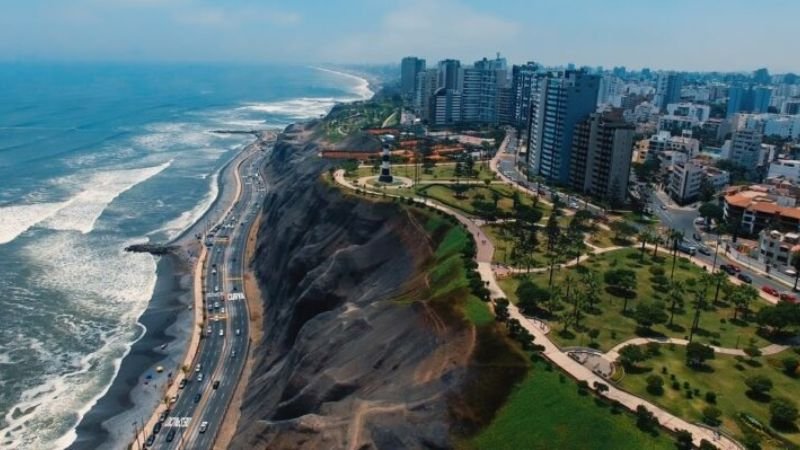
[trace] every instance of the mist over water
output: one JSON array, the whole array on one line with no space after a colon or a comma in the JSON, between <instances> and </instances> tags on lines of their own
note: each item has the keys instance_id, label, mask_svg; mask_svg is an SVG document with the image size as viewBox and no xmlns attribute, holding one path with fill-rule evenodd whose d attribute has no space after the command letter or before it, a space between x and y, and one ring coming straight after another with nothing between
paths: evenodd
<instances>
[{"instance_id":1,"label":"mist over water","mask_svg":"<svg viewBox=\"0 0 800 450\"><path fill-rule=\"evenodd\" d=\"M112 382L121 359L144 331L136 321L148 305L156 280L156 260L148 254L125 254L122 249L131 242L170 240L195 221L215 199L218 169L252 137L211 133L220 129L250 130L282 127L292 122L326 113L336 101L351 100L366 95L362 81L313 68L265 66L114 65L0 64L0 287L4 326L0 328L0 448L23 449L64 448L75 438L74 427Z\"/></svg>"}]
</instances>

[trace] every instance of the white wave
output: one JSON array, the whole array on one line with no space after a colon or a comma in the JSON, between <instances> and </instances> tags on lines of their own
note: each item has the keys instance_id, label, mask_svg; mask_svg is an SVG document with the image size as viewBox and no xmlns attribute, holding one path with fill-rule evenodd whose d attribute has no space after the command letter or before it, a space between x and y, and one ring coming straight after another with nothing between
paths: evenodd
<instances>
[{"instance_id":1,"label":"white wave","mask_svg":"<svg viewBox=\"0 0 800 450\"><path fill-rule=\"evenodd\" d=\"M22 392L16 405L4 416L8 427L0 431L4 444L10 441L10 448L67 448L76 438L75 427L96 402L106 393L117 374L122 360L129 352L134 342L142 336L142 327L137 322L153 293L156 281L156 259L150 255L125 253L122 249L125 244L114 240L89 242L85 236L67 233L54 233L36 240L24 247L24 253L36 274L36 283L42 289L62 291L73 308L85 314L71 319L77 323L69 324L82 333L94 333L92 339L98 339L99 344L91 353L64 355L58 351L56 346L33 342L31 338L23 338L19 341L45 361L68 361L64 367L57 365L34 385ZM27 411L27 414L15 416L14 411ZM63 325L69 318L63 318L58 321Z\"/></svg>"},{"instance_id":2,"label":"white wave","mask_svg":"<svg viewBox=\"0 0 800 450\"><path fill-rule=\"evenodd\" d=\"M12 241L20 235L35 225L51 216L61 209L66 206L68 202L55 202L51 203L43 203L23 205L16 205L0 207L0 244L4 244Z\"/></svg>"},{"instance_id":3,"label":"white wave","mask_svg":"<svg viewBox=\"0 0 800 450\"><path fill-rule=\"evenodd\" d=\"M92 231L96 222L108 205L121 194L161 172L171 165L173 159L158 166L132 169L115 170L97 173L89 177L79 193L69 200L66 205L59 209L40 224L45 227L56 230L74 230L86 234Z\"/></svg>"},{"instance_id":4,"label":"white wave","mask_svg":"<svg viewBox=\"0 0 800 450\"><path fill-rule=\"evenodd\" d=\"M192 210L183 212L180 216L168 222L162 227L150 234L161 232L166 232L169 240L172 240L197 222L211 207L217 198L219 193L218 178L220 172L214 172L211 177L208 191L204 197Z\"/></svg>"},{"instance_id":5,"label":"white wave","mask_svg":"<svg viewBox=\"0 0 800 450\"><path fill-rule=\"evenodd\" d=\"M151 151L159 151L172 150L176 147L188 147L192 148L205 147L209 146L218 137L196 124L178 122L170 123L159 123L153 124L147 127L149 133L135 137L133 141L138 146Z\"/></svg>"},{"instance_id":6,"label":"white wave","mask_svg":"<svg viewBox=\"0 0 800 450\"><path fill-rule=\"evenodd\" d=\"M286 116L295 119L306 119L315 118L327 114L339 99L331 97L304 97L294 99L276 102L258 103L249 103L237 109L242 111L259 112Z\"/></svg>"},{"instance_id":7,"label":"white wave","mask_svg":"<svg viewBox=\"0 0 800 450\"><path fill-rule=\"evenodd\" d=\"M313 69L337 75L349 79L355 83L351 88L353 93L355 93L360 100L366 100L372 97L374 93L369 87L369 82L364 78L348 73L324 68L318 67L312 67Z\"/></svg>"}]
</instances>

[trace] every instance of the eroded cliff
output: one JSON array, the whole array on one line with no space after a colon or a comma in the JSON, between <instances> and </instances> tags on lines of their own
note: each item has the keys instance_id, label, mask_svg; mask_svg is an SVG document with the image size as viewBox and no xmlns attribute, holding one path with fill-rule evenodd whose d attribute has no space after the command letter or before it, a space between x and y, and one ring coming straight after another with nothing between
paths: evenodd
<instances>
[{"instance_id":1,"label":"eroded cliff","mask_svg":"<svg viewBox=\"0 0 800 450\"><path fill-rule=\"evenodd\" d=\"M254 264L264 299L264 340L253 343L256 359L232 448L265 448L451 448L452 396L462 389L468 374L465 368L475 345L475 328L448 316L425 300L433 291L426 270L433 258L438 239L425 230L424 218L412 210L389 202L370 202L350 197L320 179L327 167L304 127L289 128L276 145L264 172L271 190L264 204Z\"/></svg>"}]
</instances>

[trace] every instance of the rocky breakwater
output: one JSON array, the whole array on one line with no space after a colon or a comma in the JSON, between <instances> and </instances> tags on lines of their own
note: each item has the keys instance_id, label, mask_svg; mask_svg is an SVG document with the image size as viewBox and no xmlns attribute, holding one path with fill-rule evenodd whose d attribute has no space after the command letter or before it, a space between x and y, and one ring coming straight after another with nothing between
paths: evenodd
<instances>
[{"instance_id":1,"label":"rocky breakwater","mask_svg":"<svg viewBox=\"0 0 800 450\"><path fill-rule=\"evenodd\" d=\"M435 246L413 213L389 202L369 202L347 195L321 179L327 168L308 129L294 125L279 138L265 170L271 192L265 200L254 265L264 299L264 340L253 343L255 364L241 409L241 415L231 449L447 448L452 446L451 396L459 393L467 377L467 366L475 331L463 325L452 325L425 302L430 289L424 269L430 264Z\"/></svg>"}]
</instances>

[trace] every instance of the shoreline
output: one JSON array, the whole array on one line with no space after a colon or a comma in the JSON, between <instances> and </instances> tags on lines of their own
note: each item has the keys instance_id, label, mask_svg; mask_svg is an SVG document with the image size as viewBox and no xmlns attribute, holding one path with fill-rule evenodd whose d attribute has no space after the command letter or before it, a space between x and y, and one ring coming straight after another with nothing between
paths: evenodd
<instances>
[{"instance_id":1,"label":"shoreline","mask_svg":"<svg viewBox=\"0 0 800 450\"><path fill-rule=\"evenodd\" d=\"M126 355L121 359L116 373L105 393L99 397L78 422L73 431L75 438L66 448L78 450L100 448L124 448L136 440L137 434L134 430L134 422L141 441L150 433L149 427L163 403L161 397L170 384L166 380L171 369L173 380L180 378L180 365L189 357L190 352L197 311L204 312L194 306L192 281L198 266L198 258L203 248L194 236L205 223L214 223L221 217L219 207L231 194L233 164L255 147L260 148L263 143L282 134L284 130L259 130L248 132L255 135L255 141L243 145L217 172L217 195L197 220L165 243L179 247L176 252L156 260L156 285L147 307L137 321L137 325L146 327L144 333L134 342ZM336 70L314 67L319 70L359 81L352 89L358 98L346 99L345 103L370 100L376 93L377 85L362 76ZM239 402L252 374L252 362L245 368L233 400ZM144 384L147 372L152 371L152 383ZM158 366L164 366L164 372L158 375L153 369ZM154 386L159 392L149 392L144 386ZM307 121L295 121L292 125ZM255 227L252 235L258 235ZM166 343L166 349L159 348Z\"/></svg>"},{"instance_id":2,"label":"shoreline","mask_svg":"<svg viewBox=\"0 0 800 450\"><path fill-rule=\"evenodd\" d=\"M102 448L124 448L135 438L134 423L141 434L149 419L162 403L162 396L171 370L174 381L180 377L180 367L186 358L193 335L197 309L194 305L193 278L201 245L193 236L205 221L212 222L219 218L218 206L223 202L232 200L231 166L240 157L262 143L271 131L266 130L259 133L253 142L245 144L230 157L217 172L217 196L198 219L166 243L179 247L174 253L156 259L156 285L147 307L137 321L137 325L145 327L145 331L131 346L130 350L121 360L115 376L106 391L89 409L74 428L75 439L67 448L71 450ZM158 366L164 366L164 372L159 374L154 369ZM156 387L157 392L151 392L148 387ZM152 374L152 380L145 379ZM160 349L166 343L166 349Z\"/></svg>"}]
</instances>

